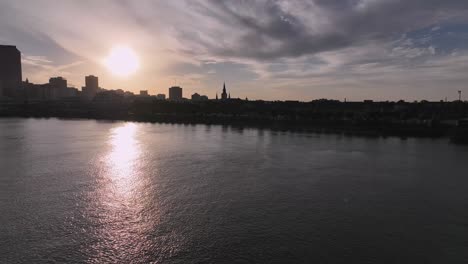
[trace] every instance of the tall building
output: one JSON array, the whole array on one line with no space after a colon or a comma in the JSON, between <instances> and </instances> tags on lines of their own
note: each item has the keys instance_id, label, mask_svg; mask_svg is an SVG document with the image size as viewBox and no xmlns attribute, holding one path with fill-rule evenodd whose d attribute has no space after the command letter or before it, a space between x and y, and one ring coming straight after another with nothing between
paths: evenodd
<instances>
[{"instance_id":1,"label":"tall building","mask_svg":"<svg viewBox=\"0 0 468 264\"><path fill-rule=\"evenodd\" d=\"M0 96L14 97L22 85L22 77L21 56L21 52L14 46L10 46L0 45Z\"/></svg>"},{"instance_id":2,"label":"tall building","mask_svg":"<svg viewBox=\"0 0 468 264\"><path fill-rule=\"evenodd\" d=\"M221 95L221 99L224 100L228 99L228 93L227 95L226 86L224 82L223 86L223 90Z\"/></svg>"},{"instance_id":3,"label":"tall building","mask_svg":"<svg viewBox=\"0 0 468 264\"><path fill-rule=\"evenodd\" d=\"M82 87L82 93L85 98L89 100L91 100L95 97L99 90L99 84L98 77L91 75L85 77L85 85L86 86Z\"/></svg>"},{"instance_id":4,"label":"tall building","mask_svg":"<svg viewBox=\"0 0 468 264\"><path fill-rule=\"evenodd\" d=\"M48 99L56 99L64 97L66 97L67 89L67 80L62 77L54 77L49 79L49 94L47 95Z\"/></svg>"},{"instance_id":5,"label":"tall building","mask_svg":"<svg viewBox=\"0 0 468 264\"><path fill-rule=\"evenodd\" d=\"M99 82L98 77L97 77L93 75L90 75L85 77L85 87L91 88L97 90L99 89Z\"/></svg>"},{"instance_id":6,"label":"tall building","mask_svg":"<svg viewBox=\"0 0 468 264\"><path fill-rule=\"evenodd\" d=\"M183 91L181 87L175 86L169 88L169 100L182 100L183 96Z\"/></svg>"}]
</instances>

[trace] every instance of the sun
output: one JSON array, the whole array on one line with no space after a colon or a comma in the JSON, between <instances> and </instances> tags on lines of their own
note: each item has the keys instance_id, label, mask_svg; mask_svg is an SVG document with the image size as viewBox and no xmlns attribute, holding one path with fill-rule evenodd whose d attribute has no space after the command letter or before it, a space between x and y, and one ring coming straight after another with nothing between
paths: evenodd
<instances>
[{"instance_id":1,"label":"sun","mask_svg":"<svg viewBox=\"0 0 468 264\"><path fill-rule=\"evenodd\" d=\"M137 55L134 50L126 46L114 46L111 50L108 56L104 61L104 63L108 70L113 74L120 77L126 77L133 74L138 70L139 66L139 60Z\"/></svg>"}]
</instances>

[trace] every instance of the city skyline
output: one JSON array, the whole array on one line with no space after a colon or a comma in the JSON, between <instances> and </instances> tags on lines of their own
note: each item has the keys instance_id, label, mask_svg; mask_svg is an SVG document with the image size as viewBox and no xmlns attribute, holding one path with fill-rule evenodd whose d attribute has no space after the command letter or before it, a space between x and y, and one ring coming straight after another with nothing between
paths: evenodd
<instances>
[{"instance_id":1,"label":"city skyline","mask_svg":"<svg viewBox=\"0 0 468 264\"><path fill-rule=\"evenodd\" d=\"M150 94L167 93L167 88L175 85L182 86L185 94L201 93L212 97L219 92L219 84L227 81L238 96L266 100L311 100L319 98L358 100L424 100L458 99L458 91L468 92L468 2L459 0L402 2L390 0L372 1L259 1L251 2L205 1L179 1L172 3L144 1L89 1L8 1L0 0L0 44L17 46L22 53L23 78L35 83L46 83L52 76L61 76L68 80L69 84L78 88L84 86L84 76L98 75L103 88L128 90L137 93L141 90L148 90ZM125 77L117 76L107 69L104 61L119 44L129 47L138 55L140 66L133 74Z\"/></svg>"}]
</instances>

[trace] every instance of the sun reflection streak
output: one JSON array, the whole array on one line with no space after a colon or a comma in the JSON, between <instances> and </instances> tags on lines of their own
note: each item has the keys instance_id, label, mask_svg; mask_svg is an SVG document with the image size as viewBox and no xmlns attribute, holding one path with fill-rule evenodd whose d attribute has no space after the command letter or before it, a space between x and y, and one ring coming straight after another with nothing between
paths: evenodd
<instances>
[{"instance_id":1,"label":"sun reflection streak","mask_svg":"<svg viewBox=\"0 0 468 264\"><path fill-rule=\"evenodd\" d=\"M151 219L158 215L158 211L149 207L145 200L148 194L145 188L148 183L145 179L146 172L144 171L145 161L143 153L144 148L139 137L143 134L141 124L125 123L111 129L108 137L106 153L98 160L100 170L96 190L91 196L95 203L90 210L90 219L97 228L94 233L97 242L85 247L90 257L88 263L101 263L103 259L110 263L131 263L136 259L142 259L145 264L150 261L144 261L145 256L145 250L151 247L151 242L147 235L153 228L153 221L148 221L146 212L151 212Z\"/></svg>"},{"instance_id":2,"label":"sun reflection streak","mask_svg":"<svg viewBox=\"0 0 468 264\"><path fill-rule=\"evenodd\" d=\"M109 142L111 147L111 151L107 157L106 162L110 171L109 174L115 188L122 194L130 192L134 184L137 171L138 159L140 158L141 152L139 142L136 137L137 131L137 125L133 123L128 123L123 126L118 127L113 129Z\"/></svg>"}]
</instances>

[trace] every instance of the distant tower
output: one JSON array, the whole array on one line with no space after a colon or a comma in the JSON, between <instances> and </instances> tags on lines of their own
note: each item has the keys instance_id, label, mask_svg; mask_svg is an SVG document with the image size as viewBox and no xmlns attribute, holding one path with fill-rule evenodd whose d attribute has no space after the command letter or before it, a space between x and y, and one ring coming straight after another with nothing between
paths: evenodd
<instances>
[{"instance_id":1,"label":"distant tower","mask_svg":"<svg viewBox=\"0 0 468 264\"><path fill-rule=\"evenodd\" d=\"M99 88L99 81L98 77L91 75L85 77L85 87L87 87L93 90L96 90L96 92Z\"/></svg>"},{"instance_id":2,"label":"distant tower","mask_svg":"<svg viewBox=\"0 0 468 264\"><path fill-rule=\"evenodd\" d=\"M177 86L174 86L169 88L169 100L173 100L175 101L182 100L183 98L183 89L181 87Z\"/></svg>"},{"instance_id":3,"label":"distant tower","mask_svg":"<svg viewBox=\"0 0 468 264\"><path fill-rule=\"evenodd\" d=\"M231 99L230 93L229 92L228 99Z\"/></svg>"},{"instance_id":4,"label":"distant tower","mask_svg":"<svg viewBox=\"0 0 468 264\"><path fill-rule=\"evenodd\" d=\"M226 90L226 86L224 82L223 87L223 91L221 97L222 100L224 100L228 99L228 96Z\"/></svg>"},{"instance_id":5,"label":"distant tower","mask_svg":"<svg viewBox=\"0 0 468 264\"><path fill-rule=\"evenodd\" d=\"M458 91L459 95L459 100L461 103L462 99L461 101L462 91L460 90Z\"/></svg>"},{"instance_id":6,"label":"distant tower","mask_svg":"<svg viewBox=\"0 0 468 264\"><path fill-rule=\"evenodd\" d=\"M218 100L218 94L216 92L216 100Z\"/></svg>"},{"instance_id":7,"label":"distant tower","mask_svg":"<svg viewBox=\"0 0 468 264\"><path fill-rule=\"evenodd\" d=\"M91 100L94 98L99 91L99 79L98 77L93 75L88 75L90 76L85 76L85 86L83 87L82 88L83 95L86 99Z\"/></svg>"}]
</instances>

